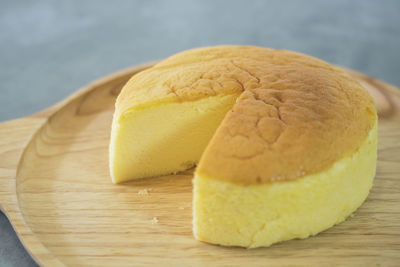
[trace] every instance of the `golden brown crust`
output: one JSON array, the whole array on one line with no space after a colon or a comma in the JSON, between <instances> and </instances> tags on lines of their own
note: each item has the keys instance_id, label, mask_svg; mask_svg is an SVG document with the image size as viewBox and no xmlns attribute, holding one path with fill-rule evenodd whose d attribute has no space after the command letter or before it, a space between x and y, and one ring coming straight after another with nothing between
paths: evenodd
<instances>
[{"instance_id":1,"label":"golden brown crust","mask_svg":"<svg viewBox=\"0 0 400 267\"><path fill-rule=\"evenodd\" d=\"M372 100L359 84L340 70L327 63L312 57L288 51L254 47L222 46L189 50L171 57L152 68L133 77L128 83L119 97L116 106L120 113L149 102L162 101L189 101L212 95L242 92L235 105L225 118L206 149L196 171L208 177L243 184L248 184L290 180L323 170L345 155L355 152L367 136L376 119L376 112Z\"/></svg>"}]
</instances>

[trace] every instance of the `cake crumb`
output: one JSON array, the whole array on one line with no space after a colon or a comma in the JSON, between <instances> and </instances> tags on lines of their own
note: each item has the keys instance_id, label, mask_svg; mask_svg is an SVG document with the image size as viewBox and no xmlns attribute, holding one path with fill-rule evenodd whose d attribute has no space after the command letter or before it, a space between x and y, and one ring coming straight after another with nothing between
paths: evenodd
<instances>
[{"instance_id":1,"label":"cake crumb","mask_svg":"<svg viewBox=\"0 0 400 267\"><path fill-rule=\"evenodd\" d=\"M140 195L148 195L148 190L146 189L141 189L143 190L139 190L138 193Z\"/></svg>"},{"instance_id":2,"label":"cake crumb","mask_svg":"<svg viewBox=\"0 0 400 267\"><path fill-rule=\"evenodd\" d=\"M155 224L159 224L157 223L159 222L157 217L153 217L152 221L150 222L154 225Z\"/></svg>"}]
</instances>

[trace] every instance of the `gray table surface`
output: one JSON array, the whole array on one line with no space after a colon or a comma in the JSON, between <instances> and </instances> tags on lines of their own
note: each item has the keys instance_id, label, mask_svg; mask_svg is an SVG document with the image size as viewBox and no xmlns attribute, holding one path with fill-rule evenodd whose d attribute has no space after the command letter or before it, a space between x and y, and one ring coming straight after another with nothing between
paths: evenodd
<instances>
[{"instance_id":1,"label":"gray table surface","mask_svg":"<svg viewBox=\"0 0 400 267\"><path fill-rule=\"evenodd\" d=\"M353 1L344 0L336 1L327 0L293 1L288 0L268 1L230 1L226 0L204 1L60 1L21 1L1 0L0 8L0 121L13 119L31 114L47 107L64 98L82 86L97 78L138 63L160 59L182 50L195 47L222 44L248 44L268 47L289 49L313 55L327 61L361 71L400 87L400 1L394 0L369 1L365 0ZM22 246L4 215L0 213L0 266L36 266Z\"/></svg>"}]
</instances>

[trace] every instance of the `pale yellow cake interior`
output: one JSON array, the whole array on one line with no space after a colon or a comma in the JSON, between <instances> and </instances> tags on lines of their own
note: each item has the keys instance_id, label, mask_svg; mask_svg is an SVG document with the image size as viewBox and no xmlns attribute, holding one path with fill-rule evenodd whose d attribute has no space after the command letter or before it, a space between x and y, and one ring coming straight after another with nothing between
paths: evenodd
<instances>
[{"instance_id":1,"label":"pale yellow cake interior","mask_svg":"<svg viewBox=\"0 0 400 267\"><path fill-rule=\"evenodd\" d=\"M196 238L202 241L229 246L240 246L252 248L262 246L268 246L274 243L295 238L304 238L318 233L342 221L359 207L366 198L372 185L375 174L377 152L377 122L367 138L357 152L350 156L342 158L327 170L292 181L269 183L259 185L255 184L246 186L208 178L197 171L194 178L193 221L193 231Z\"/></svg>"},{"instance_id":2,"label":"pale yellow cake interior","mask_svg":"<svg viewBox=\"0 0 400 267\"><path fill-rule=\"evenodd\" d=\"M227 112L233 105L238 95L220 95L203 98L195 101L175 102L163 103L143 108L133 109L118 118L114 117L113 130L110 151L110 165L112 181L118 183L134 179L174 173L185 170L193 166L198 162L203 151Z\"/></svg>"}]
</instances>

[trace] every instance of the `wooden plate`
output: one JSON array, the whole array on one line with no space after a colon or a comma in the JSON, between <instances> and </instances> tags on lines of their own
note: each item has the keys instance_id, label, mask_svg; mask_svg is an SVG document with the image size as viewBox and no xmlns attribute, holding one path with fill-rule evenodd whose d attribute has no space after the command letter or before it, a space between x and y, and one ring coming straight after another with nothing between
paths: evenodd
<instances>
[{"instance_id":1,"label":"wooden plate","mask_svg":"<svg viewBox=\"0 0 400 267\"><path fill-rule=\"evenodd\" d=\"M191 210L192 193L191 179L192 171L163 177L140 180L120 185L113 185L110 180L108 168L108 148L111 120L115 99L124 83L135 73L149 66L139 66L117 73L92 83L64 101L42 112L20 119L0 124L0 206L10 220L20 239L36 261L41 265L102 266L128 266L148 264L161 265L253 265L257 264L280 265L393 265L400 264L400 93L392 86L359 73L350 71L371 93L376 101L380 116L379 125L379 158L376 180L370 196L352 218L314 237L303 240L294 240L259 249L226 248L198 242L192 237Z\"/></svg>"}]
</instances>

